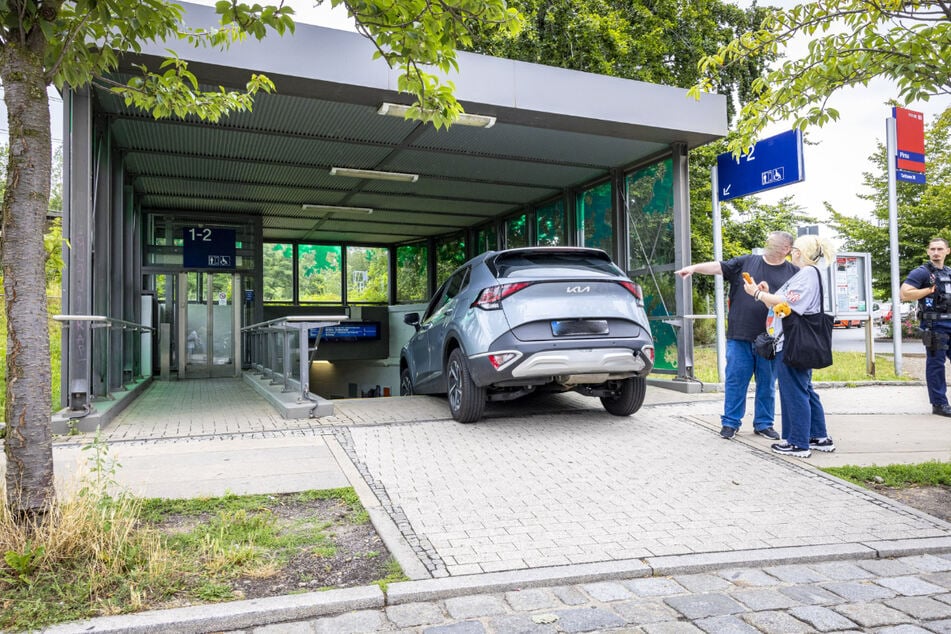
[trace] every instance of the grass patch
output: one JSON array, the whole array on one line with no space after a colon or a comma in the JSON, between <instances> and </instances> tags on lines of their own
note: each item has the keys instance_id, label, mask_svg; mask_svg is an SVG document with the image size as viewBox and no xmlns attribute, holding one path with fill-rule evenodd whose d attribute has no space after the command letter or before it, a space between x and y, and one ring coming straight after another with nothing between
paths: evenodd
<instances>
[{"instance_id":1,"label":"grass patch","mask_svg":"<svg viewBox=\"0 0 951 634\"><path fill-rule=\"evenodd\" d=\"M76 491L65 494L42 522L26 527L17 524L3 505L0 511L0 631L31 631L56 623L99 616L243 598L252 598L374 583L383 585L406 578L368 522L368 516L352 488L279 495L236 495L188 500L136 499L126 495L114 495L116 463L108 458L105 446L98 439L91 444L90 472L81 478Z\"/></svg>"},{"instance_id":2,"label":"grass patch","mask_svg":"<svg viewBox=\"0 0 951 634\"><path fill-rule=\"evenodd\" d=\"M945 462L930 461L925 463L907 465L903 464L896 464L884 466L872 466L868 467L852 466L833 467L822 469L827 473L861 486L872 484L882 485L894 488L903 488L919 486L951 486L951 463Z\"/></svg>"},{"instance_id":3,"label":"grass patch","mask_svg":"<svg viewBox=\"0 0 951 634\"><path fill-rule=\"evenodd\" d=\"M386 563L386 573L384 577L374 582L378 585L384 593L387 591L388 584L403 581L408 581L409 579L403 572L398 563L394 559L389 559Z\"/></svg>"},{"instance_id":4,"label":"grass patch","mask_svg":"<svg viewBox=\"0 0 951 634\"><path fill-rule=\"evenodd\" d=\"M876 373L874 377L867 373L865 352L845 352L833 351L833 366L813 371L813 380L817 382L833 382L892 381L910 381L914 378L906 375L899 376L895 375L893 358L889 355L875 355L875 365ZM694 348L694 376L699 380L706 383L717 383L717 357L715 347L704 346Z\"/></svg>"}]
</instances>

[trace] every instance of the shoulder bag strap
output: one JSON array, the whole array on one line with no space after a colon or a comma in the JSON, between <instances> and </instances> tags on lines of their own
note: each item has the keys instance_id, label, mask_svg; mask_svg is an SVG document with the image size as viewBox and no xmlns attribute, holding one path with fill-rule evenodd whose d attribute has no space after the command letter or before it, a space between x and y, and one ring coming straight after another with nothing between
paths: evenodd
<instances>
[{"instance_id":1,"label":"shoulder bag strap","mask_svg":"<svg viewBox=\"0 0 951 634\"><path fill-rule=\"evenodd\" d=\"M821 273L816 266L812 265L808 265L814 269L818 277L819 287L820 303L820 307L818 313L808 313L811 314L817 314L825 312L824 299L824 295L822 279Z\"/></svg>"}]
</instances>

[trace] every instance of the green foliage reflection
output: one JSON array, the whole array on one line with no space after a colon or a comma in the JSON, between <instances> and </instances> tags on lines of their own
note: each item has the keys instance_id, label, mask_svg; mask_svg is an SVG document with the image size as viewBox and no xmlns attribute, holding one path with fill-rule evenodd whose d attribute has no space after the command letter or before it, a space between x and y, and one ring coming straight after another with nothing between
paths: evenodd
<instances>
[{"instance_id":1,"label":"green foliage reflection","mask_svg":"<svg viewBox=\"0 0 951 634\"><path fill-rule=\"evenodd\" d=\"M428 249L426 245L408 245L397 248L397 301L404 303L425 301L430 295L427 287L428 271Z\"/></svg>"}]
</instances>

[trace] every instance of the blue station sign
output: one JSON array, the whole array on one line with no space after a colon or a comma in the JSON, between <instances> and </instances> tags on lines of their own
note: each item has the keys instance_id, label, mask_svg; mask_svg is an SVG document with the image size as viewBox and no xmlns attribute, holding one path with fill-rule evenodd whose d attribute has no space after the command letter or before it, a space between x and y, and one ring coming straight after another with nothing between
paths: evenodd
<instances>
[{"instance_id":1,"label":"blue station sign","mask_svg":"<svg viewBox=\"0 0 951 634\"><path fill-rule=\"evenodd\" d=\"M800 130L791 130L757 142L750 153L737 159L729 152L717 156L718 201L724 201L804 181L804 169L802 153L802 135Z\"/></svg>"},{"instance_id":2,"label":"blue station sign","mask_svg":"<svg viewBox=\"0 0 951 634\"><path fill-rule=\"evenodd\" d=\"M236 263L235 230L207 226L205 227L183 227L183 267L191 269L235 269Z\"/></svg>"}]
</instances>

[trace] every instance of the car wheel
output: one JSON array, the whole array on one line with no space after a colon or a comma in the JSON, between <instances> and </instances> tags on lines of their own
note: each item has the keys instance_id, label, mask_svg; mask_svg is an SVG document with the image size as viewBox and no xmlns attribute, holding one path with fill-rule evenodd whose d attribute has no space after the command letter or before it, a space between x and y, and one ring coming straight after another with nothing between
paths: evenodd
<instances>
[{"instance_id":1,"label":"car wheel","mask_svg":"<svg viewBox=\"0 0 951 634\"><path fill-rule=\"evenodd\" d=\"M470 423L478 421L482 416L485 405L485 392L484 388L477 387L472 381L466 362L464 354L461 349L457 348L451 352L446 368L447 395L452 416L457 421L461 423Z\"/></svg>"},{"instance_id":2,"label":"car wheel","mask_svg":"<svg viewBox=\"0 0 951 634\"><path fill-rule=\"evenodd\" d=\"M620 381L618 395L609 397L601 397L602 405L608 413L618 416L628 416L638 411L643 404L646 393L646 377L632 377Z\"/></svg>"},{"instance_id":3,"label":"car wheel","mask_svg":"<svg viewBox=\"0 0 951 634\"><path fill-rule=\"evenodd\" d=\"M412 379L409 368L405 368L401 371L400 378L400 396L410 396L414 395Z\"/></svg>"}]
</instances>

